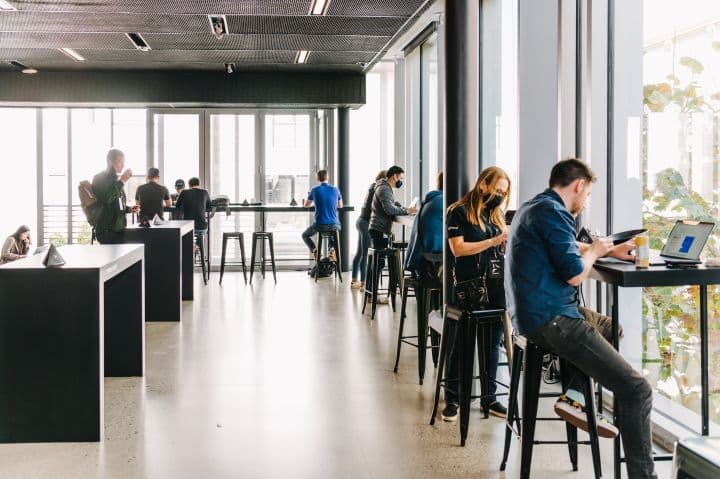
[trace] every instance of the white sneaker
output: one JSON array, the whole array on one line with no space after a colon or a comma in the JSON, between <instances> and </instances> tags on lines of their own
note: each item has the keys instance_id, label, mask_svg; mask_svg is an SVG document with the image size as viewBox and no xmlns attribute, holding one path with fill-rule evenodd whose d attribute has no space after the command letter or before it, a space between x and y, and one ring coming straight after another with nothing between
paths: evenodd
<instances>
[{"instance_id":1,"label":"white sneaker","mask_svg":"<svg viewBox=\"0 0 720 479\"><path fill-rule=\"evenodd\" d=\"M377 304L388 304L389 302L389 298L386 296L381 296L377 298Z\"/></svg>"},{"instance_id":2,"label":"white sneaker","mask_svg":"<svg viewBox=\"0 0 720 479\"><path fill-rule=\"evenodd\" d=\"M363 284L359 281L355 280L352 280L350 284L350 288L354 290L362 289L363 288Z\"/></svg>"}]
</instances>

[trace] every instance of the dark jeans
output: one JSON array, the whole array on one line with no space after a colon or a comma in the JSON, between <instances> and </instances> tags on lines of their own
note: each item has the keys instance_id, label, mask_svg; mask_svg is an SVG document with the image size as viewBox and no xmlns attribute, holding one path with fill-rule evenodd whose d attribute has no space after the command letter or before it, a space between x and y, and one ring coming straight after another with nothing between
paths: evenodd
<instances>
[{"instance_id":1,"label":"dark jeans","mask_svg":"<svg viewBox=\"0 0 720 479\"><path fill-rule=\"evenodd\" d=\"M389 247L389 237L381 232L376 230L369 230L370 242L371 247L376 250L380 250L385 249ZM373 281L372 275L367 277L366 278L366 290L372 291L372 279ZM381 259L379 266L379 270L382 270L384 267L384 259ZM366 256L366 262L367 260L367 254Z\"/></svg>"},{"instance_id":2,"label":"dark jeans","mask_svg":"<svg viewBox=\"0 0 720 479\"><path fill-rule=\"evenodd\" d=\"M119 244L123 243L124 232L106 231L96 231L96 238L99 244Z\"/></svg>"},{"instance_id":3,"label":"dark jeans","mask_svg":"<svg viewBox=\"0 0 720 479\"><path fill-rule=\"evenodd\" d=\"M315 251L316 247L315 243L313 242L312 237L319 232L341 231L341 225L339 224L322 225L313 223L302 233L302 238L304 242L307 246L311 252ZM329 247L332 248L337 249L337 245L333 237L329 242Z\"/></svg>"},{"instance_id":4,"label":"dark jeans","mask_svg":"<svg viewBox=\"0 0 720 479\"><path fill-rule=\"evenodd\" d=\"M617 426L621 432L629 477L635 479L650 478L654 477L654 464L652 459L651 414L653 390L641 374L632 367L609 342L611 338L607 328L596 328L588 321L562 317L557 317L527 336L532 341L547 350L557 354L569 363L567 367L577 368L570 371L566 370L570 377L577 376L578 370L584 374L591 377L613 392L618 404L618 421ZM582 391L582 385L573 387Z\"/></svg>"},{"instance_id":5,"label":"dark jeans","mask_svg":"<svg viewBox=\"0 0 720 479\"><path fill-rule=\"evenodd\" d=\"M369 220L359 217L356 222L356 228L358 232L358 241L356 253L353 259L352 266L352 279L355 280L359 277L361 282L365 282L367 266L367 252L370 245Z\"/></svg>"},{"instance_id":6,"label":"dark jeans","mask_svg":"<svg viewBox=\"0 0 720 479\"><path fill-rule=\"evenodd\" d=\"M445 402L450 403L459 404L458 390L459 384L459 377L460 357L459 359L460 336L458 333L459 328L456 325L447 332L450 334L450 349L448 354L446 375L447 381L445 391ZM487 398L482 400L482 407L496 401L495 395L497 387L495 382L499 360L500 352L500 347L503 343L504 337L504 327L502 322L498 322L492 325L491 336L491 341L490 360L488 366L488 373L490 380L488 394L492 395Z\"/></svg>"}]
</instances>

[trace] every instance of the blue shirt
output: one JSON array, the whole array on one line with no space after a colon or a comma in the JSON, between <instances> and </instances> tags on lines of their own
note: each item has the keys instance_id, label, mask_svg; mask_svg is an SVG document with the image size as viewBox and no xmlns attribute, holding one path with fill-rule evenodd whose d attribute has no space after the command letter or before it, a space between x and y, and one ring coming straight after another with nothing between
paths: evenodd
<instances>
[{"instance_id":1,"label":"blue shirt","mask_svg":"<svg viewBox=\"0 0 720 479\"><path fill-rule=\"evenodd\" d=\"M307 199L314 202L315 210L315 224L322 225L331 225L340 223L338 218L337 211L338 202L342 199L340 192L337 187L326 183L321 183L310 190Z\"/></svg>"},{"instance_id":2,"label":"blue shirt","mask_svg":"<svg viewBox=\"0 0 720 479\"><path fill-rule=\"evenodd\" d=\"M443 247L443 231L444 227L443 218L443 195L442 191L435 190L427 193L419 213L414 220L408 244L408 250L405 261L404 269L415 272L419 271L420 265L420 260L422 253L442 253ZM421 245L418 241L418 236L421 236Z\"/></svg>"},{"instance_id":3,"label":"blue shirt","mask_svg":"<svg viewBox=\"0 0 720 479\"><path fill-rule=\"evenodd\" d=\"M578 309L577 289L566 282L581 273L584 268L576 240L574 216L566 209L560 196L552 190L547 190L521 206L512 221L506 256L505 286L509 309L513 325L522 335L526 335L549 322L556 316L583 319Z\"/></svg>"}]
</instances>

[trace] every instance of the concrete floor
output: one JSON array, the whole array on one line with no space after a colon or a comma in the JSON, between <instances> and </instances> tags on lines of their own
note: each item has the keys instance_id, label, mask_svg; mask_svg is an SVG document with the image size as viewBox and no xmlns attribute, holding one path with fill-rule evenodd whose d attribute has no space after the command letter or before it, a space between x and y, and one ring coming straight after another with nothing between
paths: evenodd
<instances>
[{"instance_id":1,"label":"concrete floor","mask_svg":"<svg viewBox=\"0 0 720 479\"><path fill-rule=\"evenodd\" d=\"M475 410L466 448L459 447L458 425L439 422L429 427L435 371L428 370L424 387L417 384L416 351L408 346L402 353L400 374L392 373L399 312L392 316L390 306L380 306L375 322L360 314L361 294L349 291L348 278L342 286L327 278L316 285L303 273L280 273L277 287L268 279L246 287L238 273L227 274L221 287L216 273L206 288L196 279L197 301L185 303L182 324L147 324L146 378L105 379L105 440L101 443L0 445L0 478L285 478L518 477L518 442L514 442L507 474L498 473L505 425L498 417L485 420ZM565 446L537 446L535 452L532 477L585 478L593 475L588 447L581 447L580 472L572 473ZM565 434L560 422L540 424L537 437L559 439ZM601 440L605 477L611 477L611 441ZM670 477L668 464L658 466L660 477Z\"/></svg>"}]
</instances>

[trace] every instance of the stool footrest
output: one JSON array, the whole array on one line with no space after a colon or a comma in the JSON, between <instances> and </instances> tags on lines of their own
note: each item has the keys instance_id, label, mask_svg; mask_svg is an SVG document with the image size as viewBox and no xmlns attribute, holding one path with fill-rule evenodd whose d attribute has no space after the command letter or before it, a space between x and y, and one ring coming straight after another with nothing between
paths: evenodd
<instances>
[{"instance_id":1,"label":"stool footrest","mask_svg":"<svg viewBox=\"0 0 720 479\"><path fill-rule=\"evenodd\" d=\"M532 444L539 445L589 445L592 443L589 441L542 441L534 440Z\"/></svg>"}]
</instances>

